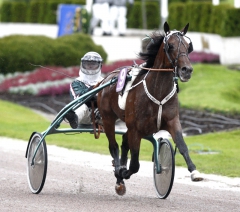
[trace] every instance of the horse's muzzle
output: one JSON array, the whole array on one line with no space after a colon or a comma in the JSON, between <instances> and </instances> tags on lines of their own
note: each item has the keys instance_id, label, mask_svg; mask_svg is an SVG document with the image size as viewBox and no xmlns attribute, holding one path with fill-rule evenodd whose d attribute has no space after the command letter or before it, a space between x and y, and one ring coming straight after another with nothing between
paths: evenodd
<instances>
[{"instance_id":1,"label":"horse's muzzle","mask_svg":"<svg viewBox=\"0 0 240 212\"><path fill-rule=\"evenodd\" d=\"M187 82L191 77L192 71L193 73L193 68L190 66L186 66L182 67L179 71L179 77L182 82Z\"/></svg>"}]
</instances>

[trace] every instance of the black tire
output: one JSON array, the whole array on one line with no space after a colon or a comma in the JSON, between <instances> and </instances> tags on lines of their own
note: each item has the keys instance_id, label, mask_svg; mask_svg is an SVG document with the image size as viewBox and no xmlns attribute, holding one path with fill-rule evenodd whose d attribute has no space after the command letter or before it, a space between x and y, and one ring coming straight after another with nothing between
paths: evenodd
<instances>
[{"instance_id":1,"label":"black tire","mask_svg":"<svg viewBox=\"0 0 240 212\"><path fill-rule=\"evenodd\" d=\"M36 194L40 193L44 185L46 177L47 171L47 162L48 164L47 155L47 149L45 140L42 141L36 154L33 165L31 165L33 156L34 156L35 151L42 137L42 135L38 133L35 133L31 138L28 149L27 156L27 174L28 182L30 189L32 193Z\"/></svg>"},{"instance_id":2,"label":"black tire","mask_svg":"<svg viewBox=\"0 0 240 212\"><path fill-rule=\"evenodd\" d=\"M171 144L169 140L165 139L162 140L157 142L160 142L160 148L158 158L161 169L161 173L157 174L155 162L154 163L153 167L154 183L155 188L158 198L163 199L167 198L171 191L174 179L175 169L175 161L174 152Z\"/></svg>"}]
</instances>

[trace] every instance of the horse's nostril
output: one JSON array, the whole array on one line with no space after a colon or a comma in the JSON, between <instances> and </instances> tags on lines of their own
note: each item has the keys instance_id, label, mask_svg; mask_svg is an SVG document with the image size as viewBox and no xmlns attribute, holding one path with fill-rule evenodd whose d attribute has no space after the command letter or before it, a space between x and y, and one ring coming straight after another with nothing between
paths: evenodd
<instances>
[{"instance_id":1,"label":"horse's nostril","mask_svg":"<svg viewBox=\"0 0 240 212\"><path fill-rule=\"evenodd\" d=\"M185 68L184 66L182 69L182 72L186 72L187 70L186 66Z\"/></svg>"},{"instance_id":2,"label":"horse's nostril","mask_svg":"<svg viewBox=\"0 0 240 212\"><path fill-rule=\"evenodd\" d=\"M192 73L193 72L193 68L191 67L183 67L182 70L182 72L187 72Z\"/></svg>"}]
</instances>

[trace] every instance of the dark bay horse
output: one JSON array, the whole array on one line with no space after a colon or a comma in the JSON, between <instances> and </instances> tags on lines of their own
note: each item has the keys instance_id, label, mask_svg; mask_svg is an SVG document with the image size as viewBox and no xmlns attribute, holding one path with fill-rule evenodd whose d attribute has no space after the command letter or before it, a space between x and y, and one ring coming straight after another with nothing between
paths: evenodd
<instances>
[{"instance_id":1,"label":"dark bay horse","mask_svg":"<svg viewBox=\"0 0 240 212\"><path fill-rule=\"evenodd\" d=\"M123 179L129 179L131 175L138 172L140 166L139 161L139 157L140 143L142 138L162 130L168 131L171 135L176 145L186 162L193 181L198 181L203 179L193 163L189 155L187 146L184 141L182 134L182 128L179 119L179 107L178 96L176 91L176 79L179 78L183 82L187 82L191 77L193 70L188 55L193 49L190 38L185 36L189 27L189 23L180 31L171 31L167 22L165 22L164 27L165 34L160 32L154 32L147 38L149 41L145 51L139 53L140 59L144 60L145 64L139 68L140 70L132 85L134 87L129 92L127 97L125 110L120 109L118 103L118 94L116 91L116 84L107 87L100 91L98 95L98 105L100 113L102 117L105 132L109 142L109 147L110 153L113 158L113 164L115 168L115 176L117 179L117 186L124 185ZM126 123L127 131L123 136L121 148L121 157L119 160L119 147L115 139L115 123L118 118ZM118 76L119 72L114 72L106 77L102 83L104 83ZM129 169L127 169L127 156L129 149L131 154Z\"/></svg>"}]
</instances>

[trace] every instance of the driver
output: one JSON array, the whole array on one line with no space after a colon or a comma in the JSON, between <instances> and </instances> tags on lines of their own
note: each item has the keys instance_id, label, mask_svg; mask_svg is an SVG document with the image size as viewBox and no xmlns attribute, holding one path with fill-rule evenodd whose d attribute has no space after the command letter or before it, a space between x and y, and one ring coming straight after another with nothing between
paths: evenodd
<instances>
[{"instance_id":1,"label":"driver","mask_svg":"<svg viewBox=\"0 0 240 212\"><path fill-rule=\"evenodd\" d=\"M87 52L81 59L79 74L79 77L74 80L70 85L70 94L71 100L73 100L78 97L86 93L92 89L93 89L94 85L95 85L103 79L101 76L101 71L103 59L102 58L97 52ZM95 104L96 102L96 96L75 110L76 111L70 110L65 116L65 117L68 121L71 127L74 129L78 127L78 124L90 124L92 123L91 116L91 101L95 100ZM97 121L101 118L97 108L94 112L95 113L95 117ZM96 108L96 104L95 105Z\"/></svg>"}]
</instances>

